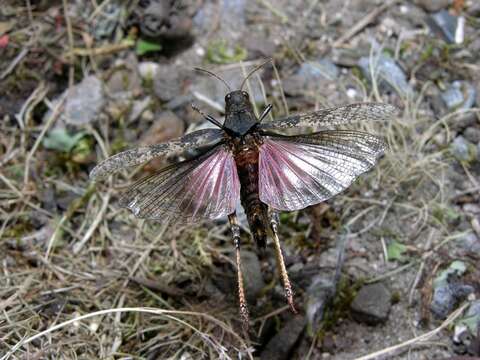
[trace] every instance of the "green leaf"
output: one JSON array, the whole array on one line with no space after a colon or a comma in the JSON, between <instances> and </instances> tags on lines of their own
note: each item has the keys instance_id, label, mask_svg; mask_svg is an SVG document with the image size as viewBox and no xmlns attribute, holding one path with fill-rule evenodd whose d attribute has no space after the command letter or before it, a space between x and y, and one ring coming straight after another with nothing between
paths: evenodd
<instances>
[{"instance_id":1,"label":"green leaf","mask_svg":"<svg viewBox=\"0 0 480 360\"><path fill-rule=\"evenodd\" d=\"M154 52L162 50L162 46L160 44L148 41L143 39L139 39L136 44L136 54L140 56L146 54L150 52Z\"/></svg>"},{"instance_id":2,"label":"green leaf","mask_svg":"<svg viewBox=\"0 0 480 360\"><path fill-rule=\"evenodd\" d=\"M71 135L64 129L54 129L49 133L43 141L43 146L47 149L59 151L64 152L70 152L85 135L85 132L81 132Z\"/></svg>"},{"instance_id":3,"label":"green leaf","mask_svg":"<svg viewBox=\"0 0 480 360\"><path fill-rule=\"evenodd\" d=\"M458 320L458 324L462 324L466 326L469 330L472 335L475 335L477 331L477 326L480 321L480 315L472 315L474 316L465 317L461 319Z\"/></svg>"},{"instance_id":4,"label":"green leaf","mask_svg":"<svg viewBox=\"0 0 480 360\"><path fill-rule=\"evenodd\" d=\"M226 41L222 40L211 43L207 50L207 58L210 62L220 64L232 63L237 62L244 60L247 56L247 50L238 45L233 47L228 45Z\"/></svg>"},{"instance_id":5,"label":"green leaf","mask_svg":"<svg viewBox=\"0 0 480 360\"><path fill-rule=\"evenodd\" d=\"M75 145L71 152L71 158L74 162L82 164L88 162L89 157L92 152L92 145L90 140L88 137L84 137Z\"/></svg>"},{"instance_id":6,"label":"green leaf","mask_svg":"<svg viewBox=\"0 0 480 360\"><path fill-rule=\"evenodd\" d=\"M404 261L406 260L404 256L407 250L407 247L403 244L400 243L396 241L393 241L388 245L387 250L387 259L388 261L393 260Z\"/></svg>"},{"instance_id":7,"label":"green leaf","mask_svg":"<svg viewBox=\"0 0 480 360\"><path fill-rule=\"evenodd\" d=\"M455 273L459 276L463 275L466 272L467 268L465 263L459 260L456 260L452 262L448 268L440 272L440 274L434 279L433 286L435 288L439 286L443 286L447 282L448 276Z\"/></svg>"}]
</instances>

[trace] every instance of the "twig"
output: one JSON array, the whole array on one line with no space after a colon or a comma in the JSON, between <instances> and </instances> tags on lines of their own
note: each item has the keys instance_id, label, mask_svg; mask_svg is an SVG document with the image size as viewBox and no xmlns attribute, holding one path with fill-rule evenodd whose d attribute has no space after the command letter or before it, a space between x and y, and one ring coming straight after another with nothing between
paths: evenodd
<instances>
[{"instance_id":1,"label":"twig","mask_svg":"<svg viewBox=\"0 0 480 360\"><path fill-rule=\"evenodd\" d=\"M381 350L361 357L354 359L357 360L368 360L373 359L378 357L398 350L413 344L428 340L429 339L451 324L454 321L458 318L469 305L468 301L451 314L440 326L429 332L399 344Z\"/></svg>"},{"instance_id":2,"label":"twig","mask_svg":"<svg viewBox=\"0 0 480 360\"><path fill-rule=\"evenodd\" d=\"M389 261L388 254L388 250L386 245L385 240L383 236L381 236L380 239L382 247L384 258L384 264L388 262Z\"/></svg>"},{"instance_id":3,"label":"twig","mask_svg":"<svg viewBox=\"0 0 480 360\"><path fill-rule=\"evenodd\" d=\"M29 120L32 112L36 105L42 101L48 93L48 89L43 81L41 82L27 99L22 106L19 112L15 116L21 130L20 144L22 149L25 149L26 137L26 132L25 128L28 127Z\"/></svg>"},{"instance_id":4,"label":"twig","mask_svg":"<svg viewBox=\"0 0 480 360\"><path fill-rule=\"evenodd\" d=\"M51 236L47 246L46 255L45 253L44 260L48 262L49 255L57 237L64 224L68 218L67 213L64 213L62 217L55 228L52 235Z\"/></svg>"},{"instance_id":5,"label":"twig","mask_svg":"<svg viewBox=\"0 0 480 360\"><path fill-rule=\"evenodd\" d=\"M19 53L13 60L7 68L2 72L0 76L0 80L2 80L8 76L14 69L21 60L28 54L29 50L29 49L24 47Z\"/></svg>"},{"instance_id":6,"label":"twig","mask_svg":"<svg viewBox=\"0 0 480 360\"><path fill-rule=\"evenodd\" d=\"M473 186L477 188L480 187L480 184L471 173L468 169L464 162L462 162L462 167L468 178L473 185Z\"/></svg>"},{"instance_id":7,"label":"twig","mask_svg":"<svg viewBox=\"0 0 480 360\"><path fill-rule=\"evenodd\" d=\"M413 260L411 262L401 266L393 270L383 274L381 274L373 278L366 280L365 283L368 284L374 283L390 277L399 273L413 266L419 262L418 260Z\"/></svg>"},{"instance_id":8,"label":"twig","mask_svg":"<svg viewBox=\"0 0 480 360\"><path fill-rule=\"evenodd\" d=\"M30 0L26 0L26 3L28 15L30 24L34 23L33 22L33 15L32 11L31 2Z\"/></svg>"},{"instance_id":9,"label":"twig","mask_svg":"<svg viewBox=\"0 0 480 360\"><path fill-rule=\"evenodd\" d=\"M288 18L285 14L275 7L267 0L258 0L260 4L261 4L269 10L270 10L272 14L279 18L281 22L285 24L286 23L288 22Z\"/></svg>"},{"instance_id":10,"label":"twig","mask_svg":"<svg viewBox=\"0 0 480 360\"><path fill-rule=\"evenodd\" d=\"M382 13L400 0L394 0L382 5L374 10L364 17L351 28L344 34L333 43L332 47L338 47L342 45L356 34L362 30L373 21Z\"/></svg>"},{"instance_id":11,"label":"twig","mask_svg":"<svg viewBox=\"0 0 480 360\"><path fill-rule=\"evenodd\" d=\"M110 2L110 0L105 0L98 6L97 6L88 19L88 22L90 22L94 20L96 16L102 12L105 6L106 7Z\"/></svg>"},{"instance_id":12,"label":"twig","mask_svg":"<svg viewBox=\"0 0 480 360\"><path fill-rule=\"evenodd\" d=\"M102 55L107 55L116 52L128 49L134 46L134 42L126 40L118 44L110 44L102 47L96 48L73 48L68 52L64 54L64 57L80 56L87 57Z\"/></svg>"},{"instance_id":13,"label":"twig","mask_svg":"<svg viewBox=\"0 0 480 360\"><path fill-rule=\"evenodd\" d=\"M72 27L69 15L68 14L68 7L67 0L62 0L64 12L65 22L66 20L68 38L69 46L71 53L74 47L74 41ZM69 69L69 88L71 88L74 84L74 65L75 59L74 57L70 60Z\"/></svg>"},{"instance_id":14,"label":"twig","mask_svg":"<svg viewBox=\"0 0 480 360\"><path fill-rule=\"evenodd\" d=\"M15 114L15 118L19 125L20 129L24 130L25 126L27 125L27 121L23 121L30 106L31 102L35 104L42 100L47 93L45 83L41 82L34 90L28 98L24 102L19 112Z\"/></svg>"},{"instance_id":15,"label":"twig","mask_svg":"<svg viewBox=\"0 0 480 360\"><path fill-rule=\"evenodd\" d=\"M428 252L422 258L422 260L420 266L413 283L412 284L411 289L409 295L409 299L408 303L410 307L413 303L413 296L422 276L426 261L434 252L429 251L430 248L434 237L435 232L437 232L433 228L430 232L429 236L426 243L425 242L424 250Z\"/></svg>"},{"instance_id":16,"label":"twig","mask_svg":"<svg viewBox=\"0 0 480 360\"><path fill-rule=\"evenodd\" d=\"M41 133L36 140L31 150L28 154L25 161L24 178L24 186L26 186L28 182L29 178L29 170L30 162L37 149L46 133L52 124L55 122L59 115L66 98L66 94L65 93L58 102L53 110L52 114L42 129Z\"/></svg>"},{"instance_id":17,"label":"twig","mask_svg":"<svg viewBox=\"0 0 480 360\"><path fill-rule=\"evenodd\" d=\"M114 356L115 354L118 350L122 343L122 333L120 328L121 318L122 313L121 312L117 312L115 316L113 332L115 333L115 337L111 347L109 356ZM118 308L122 308L124 305L126 295L127 294L123 293L120 298L119 302L118 303Z\"/></svg>"},{"instance_id":18,"label":"twig","mask_svg":"<svg viewBox=\"0 0 480 360\"><path fill-rule=\"evenodd\" d=\"M76 243L73 248L73 253L77 255L89 240L100 223L103 219L104 213L106 212L110 199L111 194L109 190L106 195L102 197L102 205L95 218L91 225L83 237L80 242Z\"/></svg>"}]
</instances>

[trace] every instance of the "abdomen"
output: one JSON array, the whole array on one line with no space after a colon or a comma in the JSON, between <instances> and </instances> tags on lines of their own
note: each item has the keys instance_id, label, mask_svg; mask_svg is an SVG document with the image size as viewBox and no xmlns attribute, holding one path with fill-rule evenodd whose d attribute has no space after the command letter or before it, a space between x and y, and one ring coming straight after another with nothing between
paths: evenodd
<instances>
[{"instance_id":1,"label":"abdomen","mask_svg":"<svg viewBox=\"0 0 480 360\"><path fill-rule=\"evenodd\" d=\"M241 186L241 203L246 213L250 229L255 240L258 246L264 248L266 244L268 221L268 209L267 205L261 202L259 197L258 174L259 155L258 146L253 141L236 149L234 154Z\"/></svg>"}]
</instances>

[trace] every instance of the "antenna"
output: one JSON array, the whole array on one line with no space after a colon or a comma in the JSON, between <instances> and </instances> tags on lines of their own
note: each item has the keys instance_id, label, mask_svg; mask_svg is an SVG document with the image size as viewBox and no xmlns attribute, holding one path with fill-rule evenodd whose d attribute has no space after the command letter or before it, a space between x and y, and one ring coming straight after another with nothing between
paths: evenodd
<instances>
[{"instance_id":1,"label":"antenna","mask_svg":"<svg viewBox=\"0 0 480 360\"><path fill-rule=\"evenodd\" d=\"M200 68L194 68L194 70L205 73L221 81L227 88L229 92L232 92L232 90L230 86L228 85L226 81L219 76L215 74L214 73L204 69Z\"/></svg>"},{"instance_id":2,"label":"antenna","mask_svg":"<svg viewBox=\"0 0 480 360\"><path fill-rule=\"evenodd\" d=\"M249 73L248 74L243 81L240 87L240 90L242 90L246 82L249 78L252 75L261 68L265 65L273 60L274 59L270 58L268 60L264 62L260 65L256 67Z\"/></svg>"}]
</instances>

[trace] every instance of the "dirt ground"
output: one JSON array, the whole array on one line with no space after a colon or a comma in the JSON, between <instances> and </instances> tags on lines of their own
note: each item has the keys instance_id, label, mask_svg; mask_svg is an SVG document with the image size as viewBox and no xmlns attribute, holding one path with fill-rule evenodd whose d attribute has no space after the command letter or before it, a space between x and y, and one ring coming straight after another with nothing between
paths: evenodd
<instances>
[{"instance_id":1,"label":"dirt ground","mask_svg":"<svg viewBox=\"0 0 480 360\"><path fill-rule=\"evenodd\" d=\"M1 0L0 23L0 359L464 359L478 359L480 355L480 83L480 3L475 0L347 1L221 0L159 1ZM193 226L166 226L160 222L141 220L118 206L119 193L134 180L177 159L159 159L93 184L87 176L97 162L124 149L160 143L209 126L191 107L191 102L222 121L226 89L222 83L192 69L199 67L213 71L236 88L249 71L269 58L274 59L253 76L246 86L260 114L266 104L273 104L271 120L291 114L362 101L386 102L399 108L398 116L387 122L363 122L352 126L384 137L390 146L377 166L344 192L317 206L281 215L281 239L299 313L294 316L286 306L271 244L262 252L251 242L245 220L241 215L245 283L252 324L243 332L238 310L234 250L226 218ZM341 244L345 245L344 262L338 263Z\"/></svg>"}]
</instances>

